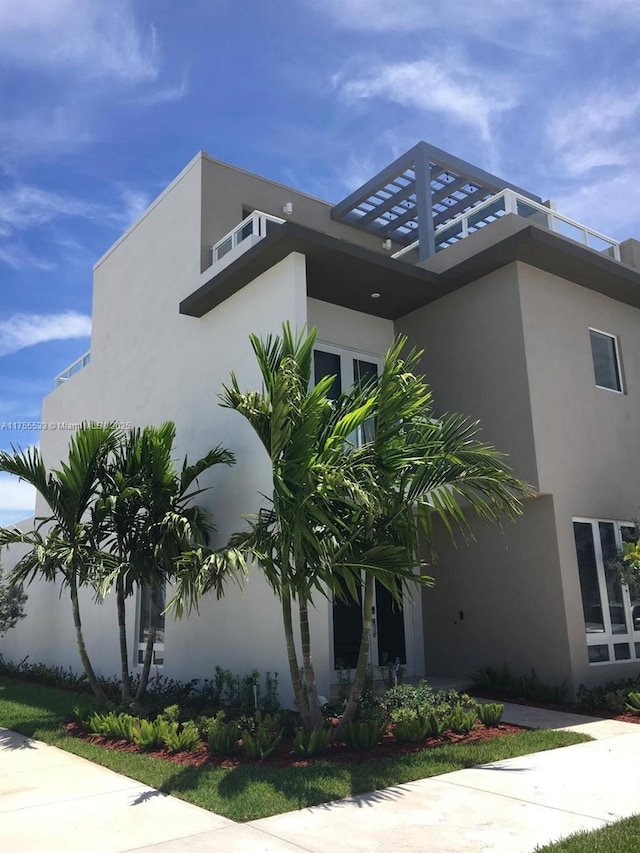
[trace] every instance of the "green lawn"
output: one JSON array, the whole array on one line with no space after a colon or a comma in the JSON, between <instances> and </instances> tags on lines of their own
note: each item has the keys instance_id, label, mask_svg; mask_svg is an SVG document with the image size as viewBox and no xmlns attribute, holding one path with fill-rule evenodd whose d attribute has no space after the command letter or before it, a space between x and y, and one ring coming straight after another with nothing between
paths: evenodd
<instances>
[{"instance_id":1,"label":"green lawn","mask_svg":"<svg viewBox=\"0 0 640 853\"><path fill-rule=\"evenodd\" d=\"M493 761L582 742L591 739L586 736L568 732L528 731L482 743L465 746L448 745L412 755L355 763L346 767L319 761L307 767L281 769L265 765L260 767L248 766L227 770L211 767L196 768L183 766L146 755L112 751L68 736L60 728L60 723L70 718L72 707L80 701L77 694L18 681L0 680L0 725L74 753L155 788L237 821L251 820L465 768Z\"/></svg>"},{"instance_id":2,"label":"green lawn","mask_svg":"<svg viewBox=\"0 0 640 853\"><path fill-rule=\"evenodd\" d=\"M637 853L640 848L640 814L623 820L601 829L589 832L580 832L563 840L537 849L537 853Z\"/></svg>"}]
</instances>

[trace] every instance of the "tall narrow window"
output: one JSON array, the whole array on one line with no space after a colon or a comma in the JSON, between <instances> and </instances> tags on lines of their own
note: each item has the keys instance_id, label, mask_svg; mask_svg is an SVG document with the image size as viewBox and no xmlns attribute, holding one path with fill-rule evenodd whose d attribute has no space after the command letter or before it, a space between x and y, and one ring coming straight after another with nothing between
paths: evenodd
<instances>
[{"instance_id":1,"label":"tall narrow window","mask_svg":"<svg viewBox=\"0 0 640 853\"><path fill-rule=\"evenodd\" d=\"M617 342L614 336L590 328L590 337L596 386L600 388L621 392L622 386Z\"/></svg>"},{"instance_id":2,"label":"tall narrow window","mask_svg":"<svg viewBox=\"0 0 640 853\"><path fill-rule=\"evenodd\" d=\"M136 661L139 666L143 664L150 627L150 612L151 602L150 587L145 585L139 588L138 594L139 608L137 657ZM156 635L153 653L152 664L156 666L162 666L164 662L165 618L163 611L165 607L165 589L163 585L158 590L156 614Z\"/></svg>"},{"instance_id":3,"label":"tall narrow window","mask_svg":"<svg viewBox=\"0 0 640 853\"><path fill-rule=\"evenodd\" d=\"M613 563L624 541L635 541L635 528L627 523L589 519L575 519L573 524L589 660L590 664L598 664L640 660L640 603L631 596L628 588L620 583Z\"/></svg>"}]
</instances>

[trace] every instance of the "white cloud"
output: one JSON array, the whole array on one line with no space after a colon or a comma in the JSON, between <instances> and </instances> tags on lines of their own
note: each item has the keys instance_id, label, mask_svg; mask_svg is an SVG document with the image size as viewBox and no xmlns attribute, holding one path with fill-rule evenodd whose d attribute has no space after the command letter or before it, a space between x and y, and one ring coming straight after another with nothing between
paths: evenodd
<instances>
[{"instance_id":1,"label":"white cloud","mask_svg":"<svg viewBox=\"0 0 640 853\"><path fill-rule=\"evenodd\" d=\"M120 190L123 209L116 214L116 219L127 228L137 221L149 205L151 200L147 194L141 191L124 187Z\"/></svg>"},{"instance_id":2,"label":"white cloud","mask_svg":"<svg viewBox=\"0 0 640 853\"><path fill-rule=\"evenodd\" d=\"M189 90L189 85L185 74L179 83L173 84L151 89L148 93L144 94L137 98L136 102L142 106L152 106L163 103L179 101L187 95Z\"/></svg>"},{"instance_id":3,"label":"white cloud","mask_svg":"<svg viewBox=\"0 0 640 853\"><path fill-rule=\"evenodd\" d=\"M51 70L81 70L82 74L90 78L108 77L131 81L153 81L158 77L155 33L152 28L145 36L139 32L130 0L109 0L103 3L92 0L5 0L0 5L0 54L2 62L31 67L38 66Z\"/></svg>"},{"instance_id":4,"label":"white cloud","mask_svg":"<svg viewBox=\"0 0 640 853\"><path fill-rule=\"evenodd\" d=\"M15 270L19 270L30 267L42 270L51 270L55 266L49 261L40 256L35 255L25 246L21 243L5 244L0 246L0 261Z\"/></svg>"},{"instance_id":5,"label":"white cloud","mask_svg":"<svg viewBox=\"0 0 640 853\"><path fill-rule=\"evenodd\" d=\"M33 156L50 158L64 152L76 150L92 141L93 136L88 126L86 115L74 115L68 108L60 106L50 109L39 111L31 105L30 109L21 116L11 119L0 119L0 157L5 164L17 160Z\"/></svg>"},{"instance_id":6,"label":"white cloud","mask_svg":"<svg viewBox=\"0 0 640 853\"><path fill-rule=\"evenodd\" d=\"M579 176L594 168L604 166L624 166L637 158L636 126L640 113L640 91L636 88L624 91L618 87L609 89L601 89L579 101L557 103L548 126L548 136L564 171L570 175Z\"/></svg>"},{"instance_id":7,"label":"white cloud","mask_svg":"<svg viewBox=\"0 0 640 853\"><path fill-rule=\"evenodd\" d=\"M504 36L507 31L512 30L511 43L517 38L517 48L522 49L523 43L537 52L545 51L545 42L552 41L559 43L573 37L587 39L593 35L618 28L640 28L637 0L608 0L607 4L598 0L583 0L577 3L560 3L556 0L536 0L535 4L527 0L485 0L481 3L466 3L463 10L448 11L439 0L406 0L398 5L383 0L305 0L308 5L330 17L336 26L346 29L386 33L432 31L440 37L453 39L462 34L486 40L507 43Z\"/></svg>"},{"instance_id":8,"label":"white cloud","mask_svg":"<svg viewBox=\"0 0 640 853\"><path fill-rule=\"evenodd\" d=\"M559 211L582 223L618 240L640 236L637 229L640 222L640 194L634 191L640 181L638 168L626 170L614 176L608 176L599 180L591 180L577 188L553 194Z\"/></svg>"},{"instance_id":9,"label":"white cloud","mask_svg":"<svg viewBox=\"0 0 640 853\"><path fill-rule=\"evenodd\" d=\"M63 313L46 315L30 314L15 314L0 322L0 356L10 354L29 346L50 341L80 338L89 336L91 332L91 319L87 316L74 311L68 311Z\"/></svg>"},{"instance_id":10,"label":"white cloud","mask_svg":"<svg viewBox=\"0 0 640 853\"><path fill-rule=\"evenodd\" d=\"M102 206L86 202L76 198L24 184L17 184L12 188L0 193L0 229L5 233L40 226L61 217L79 217L100 218L106 213Z\"/></svg>"},{"instance_id":11,"label":"white cloud","mask_svg":"<svg viewBox=\"0 0 640 853\"><path fill-rule=\"evenodd\" d=\"M12 476L4 474L0 474L0 513L22 513L26 516L33 514L35 506L36 491L32 486Z\"/></svg>"},{"instance_id":12,"label":"white cloud","mask_svg":"<svg viewBox=\"0 0 640 853\"><path fill-rule=\"evenodd\" d=\"M433 62L429 60L388 64L377 68L374 73L346 80L339 74L334 79L334 83L345 97L356 100L383 99L411 108L440 113L457 122L471 127L478 131L485 142L490 141L492 118L517 105L516 89L514 83L506 78L494 79L488 74L478 75L476 70L466 66L458 57L450 56L444 61Z\"/></svg>"}]
</instances>

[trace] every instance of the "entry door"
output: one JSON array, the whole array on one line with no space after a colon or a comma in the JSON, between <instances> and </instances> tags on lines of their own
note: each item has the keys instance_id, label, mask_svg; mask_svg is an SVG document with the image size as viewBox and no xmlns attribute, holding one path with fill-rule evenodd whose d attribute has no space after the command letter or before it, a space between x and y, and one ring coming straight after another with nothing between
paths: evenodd
<instances>
[{"instance_id":1,"label":"entry door","mask_svg":"<svg viewBox=\"0 0 640 853\"><path fill-rule=\"evenodd\" d=\"M389 590L375 580L374 602L372 610L372 624L369 663L374 666L381 666L395 662L397 657L404 666L407 662L404 610L395 602ZM363 617L362 608L362 593L359 601L345 601L335 598L333 606L333 645L335 669L352 669L356 667L361 637Z\"/></svg>"}]
</instances>

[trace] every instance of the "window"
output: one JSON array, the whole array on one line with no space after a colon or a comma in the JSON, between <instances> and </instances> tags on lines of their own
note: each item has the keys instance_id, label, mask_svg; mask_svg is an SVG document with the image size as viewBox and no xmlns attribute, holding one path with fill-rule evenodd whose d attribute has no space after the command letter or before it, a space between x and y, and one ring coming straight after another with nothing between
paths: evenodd
<instances>
[{"instance_id":1,"label":"window","mask_svg":"<svg viewBox=\"0 0 640 853\"><path fill-rule=\"evenodd\" d=\"M623 542L635 540L635 527L630 523L587 519L574 519L573 523L587 644L590 665L640 660L640 601L631 600L628 588L620 584L614 572L609 566L609 561L615 557Z\"/></svg>"},{"instance_id":2,"label":"window","mask_svg":"<svg viewBox=\"0 0 640 853\"><path fill-rule=\"evenodd\" d=\"M138 636L136 664L141 667L144 662L144 658L149 631L151 596L149 586L141 586L138 591ZM156 617L156 635L152 660L152 664L157 667L164 665L164 649L165 617L163 612L165 607L165 588L161 587L158 591Z\"/></svg>"},{"instance_id":3,"label":"window","mask_svg":"<svg viewBox=\"0 0 640 853\"><path fill-rule=\"evenodd\" d=\"M320 345L320 348L314 350L314 376L313 380L316 384L326 376L336 376L328 394L329 398L335 400L343 390L347 390L355 386L362 386L378 377L380 363L379 359L373 360L369 357L364 358L347 350ZM352 437L353 443L359 445L373 438L374 419L370 418Z\"/></svg>"},{"instance_id":4,"label":"window","mask_svg":"<svg viewBox=\"0 0 640 853\"><path fill-rule=\"evenodd\" d=\"M614 336L594 329L589 329L595 377L597 387L621 393L622 387L617 340Z\"/></svg>"}]
</instances>

